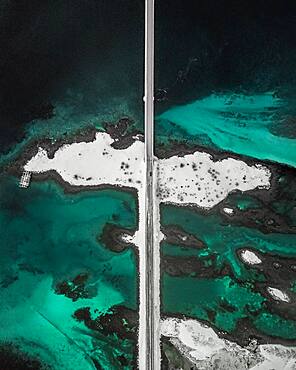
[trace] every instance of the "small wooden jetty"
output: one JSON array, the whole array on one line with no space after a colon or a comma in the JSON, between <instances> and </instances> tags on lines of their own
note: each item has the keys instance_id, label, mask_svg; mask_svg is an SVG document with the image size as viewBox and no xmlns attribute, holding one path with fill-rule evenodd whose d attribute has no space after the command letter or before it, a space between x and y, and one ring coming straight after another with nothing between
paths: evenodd
<instances>
[{"instance_id":1,"label":"small wooden jetty","mask_svg":"<svg viewBox=\"0 0 296 370\"><path fill-rule=\"evenodd\" d=\"M23 171L19 184L19 187L24 188L28 188L30 184L31 176L31 172L27 171Z\"/></svg>"}]
</instances>

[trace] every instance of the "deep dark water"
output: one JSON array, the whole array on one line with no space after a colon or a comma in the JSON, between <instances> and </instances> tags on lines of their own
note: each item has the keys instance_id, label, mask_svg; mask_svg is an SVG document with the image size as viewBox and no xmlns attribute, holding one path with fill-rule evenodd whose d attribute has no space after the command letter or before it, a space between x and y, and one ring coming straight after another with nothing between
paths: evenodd
<instances>
[{"instance_id":1,"label":"deep dark water","mask_svg":"<svg viewBox=\"0 0 296 370\"><path fill-rule=\"evenodd\" d=\"M101 111L118 97L117 105L128 100L129 112L137 115L138 120L141 113L143 55L143 5L141 1L97 1L93 0L25 1L1 1L0 8L0 144L2 153L22 137L25 123L44 115L42 107L49 104L57 105L64 104L67 98L71 100L70 105L75 105L77 112L98 115L98 105ZM117 107L119 114L123 107Z\"/></svg>"},{"instance_id":2,"label":"deep dark water","mask_svg":"<svg viewBox=\"0 0 296 370\"><path fill-rule=\"evenodd\" d=\"M296 56L294 51L296 46L296 5L294 1L280 1L276 0L267 2L263 0L256 1L214 0L187 0L183 1L156 1L156 88L168 88L168 104L181 103L207 95L214 90L232 90L258 92L273 91L277 88L283 94L293 94L295 90L295 78ZM158 106L161 111L162 104Z\"/></svg>"}]
</instances>

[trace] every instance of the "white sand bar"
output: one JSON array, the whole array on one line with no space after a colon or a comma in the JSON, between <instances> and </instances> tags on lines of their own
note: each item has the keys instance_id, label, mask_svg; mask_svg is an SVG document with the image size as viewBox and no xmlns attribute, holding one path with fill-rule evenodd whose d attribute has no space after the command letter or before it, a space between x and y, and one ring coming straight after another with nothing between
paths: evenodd
<instances>
[{"instance_id":1,"label":"white sand bar","mask_svg":"<svg viewBox=\"0 0 296 370\"><path fill-rule=\"evenodd\" d=\"M224 159L220 161L214 161L211 155L207 153L197 151L193 154L189 154L182 157L175 156L165 159L158 160L158 191L163 202L187 205L191 204L196 205L202 208L209 209L216 205L228 196L230 192L236 190L245 191L257 188L269 188L270 171L265 167L258 165L250 166L243 161L230 158Z\"/></svg>"}]
</instances>

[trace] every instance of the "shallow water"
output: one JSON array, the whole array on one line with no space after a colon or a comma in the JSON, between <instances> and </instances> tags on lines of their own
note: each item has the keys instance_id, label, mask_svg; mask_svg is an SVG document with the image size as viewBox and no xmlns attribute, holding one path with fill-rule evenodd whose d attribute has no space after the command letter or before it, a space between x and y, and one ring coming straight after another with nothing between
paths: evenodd
<instances>
[{"instance_id":1,"label":"shallow water","mask_svg":"<svg viewBox=\"0 0 296 370\"><path fill-rule=\"evenodd\" d=\"M276 97L270 92L262 94L247 95L239 94L213 94L189 104L173 107L164 112L157 118L159 121L159 135L162 136L162 130L167 130L166 126L170 126L170 122L178 126L182 129L186 131L189 137L194 136L196 144L202 144L210 142L212 147L231 152L256 158L262 160L269 160L296 167L296 146L295 139L290 137L285 133L277 135L272 131L276 125L285 119L283 112L285 105L285 101ZM294 127L291 122L290 135L294 132ZM178 139L178 135L174 138Z\"/></svg>"},{"instance_id":2,"label":"shallow water","mask_svg":"<svg viewBox=\"0 0 296 370\"><path fill-rule=\"evenodd\" d=\"M20 349L39 356L48 364L58 369L92 369L91 360L85 360L85 356L97 358L103 369L120 367L117 356L125 355L128 365L133 359L136 344L131 341L122 340L111 333L105 335L98 333L98 338L91 339L91 333L84 325L73 318L74 312L80 308L90 307L95 317L108 313L113 306L122 305L137 311L137 265L135 252L129 249L121 253L111 252L97 239L107 221L129 229L135 229L137 221L134 197L128 193L112 190L81 192L77 194L65 194L60 186L52 182L33 183L27 190L19 189L14 178L2 176L0 210L2 256L1 261L1 288L0 293L2 305L0 311L1 320L0 341L17 343ZM66 281L70 281L80 274L87 274L87 280L84 289L87 295L74 300L56 292L57 284Z\"/></svg>"}]
</instances>

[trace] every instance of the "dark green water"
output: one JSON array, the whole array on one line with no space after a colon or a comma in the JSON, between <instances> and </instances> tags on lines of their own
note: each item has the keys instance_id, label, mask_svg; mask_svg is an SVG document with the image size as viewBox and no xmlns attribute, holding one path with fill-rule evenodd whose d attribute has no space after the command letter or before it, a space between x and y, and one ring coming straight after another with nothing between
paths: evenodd
<instances>
[{"instance_id":1,"label":"dark green water","mask_svg":"<svg viewBox=\"0 0 296 370\"><path fill-rule=\"evenodd\" d=\"M161 251L163 256L175 256L178 265L178 258L189 257L193 260L202 259L205 265L212 266L213 271L218 271L226 264L231 267L231 275L214 278L199 278L199 273L177 277L164 273L162 284L162 305L164 312L184 314L200 319L208 320L218 328L230 332L234 330L239 319L250 317L254 326L263 332L271 336L277 336L289 339L296 339L296 323L271 313L266 305L266 298L255 289L255 282L263 282L267 287L269 282L263 275L248 267L240 261L235 252L237 249L246 247L280 256L295 257L295 235L289 234L265 234L255 229L234 225L224 220L216 213L206 216L196 211L168 206L164 206L162 214L162 225L181 225L185 231L196 236L205 243L205 247L201 249L186 248L163 243ZM292 290L294 281L286 281L286 290ZM209 311L216 313L214 319L209 315ZM232 307L228 311L223 302Z\"/></svg>"}]
</instances>

